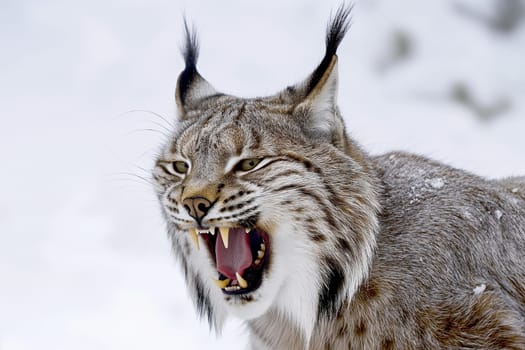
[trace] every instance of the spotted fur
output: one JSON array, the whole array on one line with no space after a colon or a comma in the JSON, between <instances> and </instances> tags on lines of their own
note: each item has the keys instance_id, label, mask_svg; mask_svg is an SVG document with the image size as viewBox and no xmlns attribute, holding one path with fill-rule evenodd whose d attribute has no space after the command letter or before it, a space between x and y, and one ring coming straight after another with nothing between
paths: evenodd
<instances>
[{"instance_id":1,"label":"spotted fur","mask_svg":"<svg viewBox=\"0 0 525 350\"><path fill-rule=\"evenodd\" d=\"M270 97L243 99L217 92L197 71L198 46L195 34L186 27L185 59L187 64L177 83L178 125L156 161L153 177L174 250L199 315L207 319L211 327L219 332L226 318L231 315L245 319L253 349L525 349L525 178L487 180L416 155L398 152L371 157L346 135L344 124L337 107L337 48L347 29L350 9L342 5L329 24L325 56L313 73L304 81ZM198 225L183 207L183 200L192 196L208 199L212 206L199 225L259 227L269 234L273 246L261 286L253 292L240 295L226 295L210 281L218 275L208 251L194 246L187 230ZM261 159L254 169L240 172L238 165L242 159ZM185 175L174 170L175 161L184 161L189 167Z\"/></svg>"}]
</instances>

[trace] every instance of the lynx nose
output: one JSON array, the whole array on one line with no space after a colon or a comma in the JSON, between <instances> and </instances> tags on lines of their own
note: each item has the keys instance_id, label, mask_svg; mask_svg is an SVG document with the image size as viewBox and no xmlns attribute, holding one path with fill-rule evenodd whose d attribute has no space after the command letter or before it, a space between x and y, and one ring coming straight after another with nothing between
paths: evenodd
<instances>
[{"instance_id":1,"label":"lynx nose","mask_svg":"<svg viewBox=\"0 0 525 350\"><path fill-rule=\"evenodd\" d=\"M182 202L184 207L188 212L190 216L194 218L199 224L204 216L205 216L212 205L210 201L203 197L191 197L186 199Z\"/></svg>"}]
</instances>

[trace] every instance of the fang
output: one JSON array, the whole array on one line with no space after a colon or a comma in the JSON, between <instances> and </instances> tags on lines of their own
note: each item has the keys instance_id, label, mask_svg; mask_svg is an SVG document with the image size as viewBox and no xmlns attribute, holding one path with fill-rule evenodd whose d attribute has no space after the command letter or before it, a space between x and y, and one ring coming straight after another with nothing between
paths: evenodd
<instances>
[{"instance_id":1,"label":"fang","mask_svg":"<svg viewBox=\"0 0 525 350\"><path fill-rule=\"evenodd\" d=\"M228 286L231 281L230 279L220 280L212 279L215 285L219 287L220 289L224 289Z\"/></svg>"},{"instance_id":2,"label":"fang","mask_svg":"<svg viewBox=\"0 0 525 350\"><path fill-rule=\"evenodd\" d=\"M195 228L190 228L192 229L189 229L190 238L191 238L193 242L197 249L198 250L200 249L198 235L197 237L197 232Z\"/></svg>"},{"instance_id":3,"label":"fang","mask_svg":"<svg viewBox=\"0 0 525 350\"><path fill-rule=\"evenodd\" d=\"M225 227L220 227L219 229L221 238L222 238L223 243L225 248L228 248L229 232L229 228Z\"/></svg>"},{"instance_id":4,"label":"fang","mask_svg":"<svg viewBox=\"0 0 525 350\"><path fill-rule=\"evenodd\" d=\"M237 272L236 271L236 276L237 282L238 282L240 287L244 289L248 287L248 282Z\"/></svg>"}]
</instances>

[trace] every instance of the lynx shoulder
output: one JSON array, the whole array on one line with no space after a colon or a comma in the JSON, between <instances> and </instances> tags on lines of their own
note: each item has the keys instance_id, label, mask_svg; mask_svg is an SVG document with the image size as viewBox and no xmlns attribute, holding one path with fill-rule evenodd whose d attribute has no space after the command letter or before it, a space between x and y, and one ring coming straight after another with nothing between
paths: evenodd
<instances>
[{"instance_id":1,"label":"lynx shoulder","mask_svg":"<svg viewBox=\"0 0 525 350\"><path fill-rule=\"evenodd\" d=\"M245 320L253 349L525 349L525 177L488 180L416 155L398 152L377 156L369 155L347 136L344 123L337 107L337 48L347 31L350 9L342 5L329 22L324 59L306 79L272 96L246 99L218 92L197 70L198 46L196 35L186 26L184 56L186 65L177 82L176 96L178 123L169 142L163 146L152 174L173 247L198 314L219 332L226 318L233 316Z\"/></svg>"}]
</instances>

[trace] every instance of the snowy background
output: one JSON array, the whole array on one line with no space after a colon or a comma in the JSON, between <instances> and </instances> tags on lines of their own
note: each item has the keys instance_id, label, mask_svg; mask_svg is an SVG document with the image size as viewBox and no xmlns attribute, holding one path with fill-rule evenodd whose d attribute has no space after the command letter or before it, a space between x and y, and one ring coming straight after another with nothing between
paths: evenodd
<instances>
[{"instance_id":1,"label":"snowy background","mask_svg":"<svg viewBox=\"0 0 525 350\"><path fill-rule=\"evenodd\" d=\"M41 349L230 349L243 349L247 341L240 323L231 321L220 339L209 333L207 324L197 320L171 252L147 175L155 154L174 115L173 87L183 64L179 52L183 11L198 26L201 38L200 72L220 90L246 97L273 93L309 75L323 55L325 27L331 9L338 6L339 0L257 1L93 0L89 1L43 0L0 0L0 160L0 350ZM351 134L374 154L397 148L420 153L489 177L525 174L525 5L522 0L356 0L352 29L340 49L340 104Z\"/></svg>"}]
</instances>

